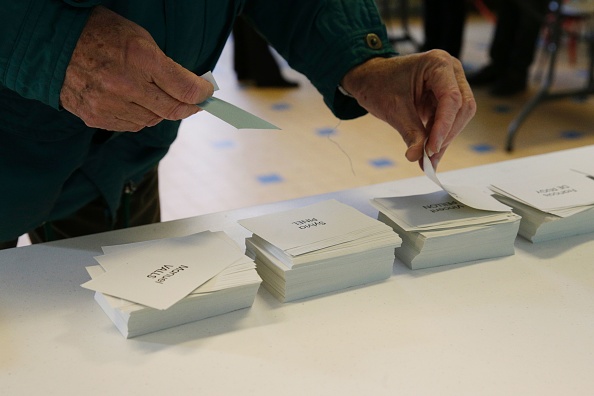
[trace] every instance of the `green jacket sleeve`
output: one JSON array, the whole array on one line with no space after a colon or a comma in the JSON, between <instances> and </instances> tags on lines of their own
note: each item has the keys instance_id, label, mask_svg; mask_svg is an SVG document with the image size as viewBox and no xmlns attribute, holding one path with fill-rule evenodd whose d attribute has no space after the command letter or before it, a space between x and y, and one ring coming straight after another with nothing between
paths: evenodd
<instances>
[{"instance_id":1,"label":"green jacket sleeve","mask_svg":"<svg viewBox=\"0 0 594 396\"><path fill-rule=\"evenodd\" d=\"M0 2L0 74L0 85L16 92L26 98L38 100L56 109L59 109L59 96L66 69L81 32L87 20L93 6L100 2L93 0L19 0Z\"/></svg>"},{"instance_id":2,"label":"green jacket sleeve","mask_svg":"<svg viewBox=\"0 0 594 396\"><path fill-rule=\"evenodd\" d=\"M323 95L325 102L337 117L344 119L354 118L365 114L365 110L360 107L355 100L347 97L338 92L337 87L343 76L352 68L373 57L388 57L396 54L388 39L386 31L373 0L247 0L243 11L256 27L290 64L292 68L306 75Z\"/></svg>"}]
</instances>

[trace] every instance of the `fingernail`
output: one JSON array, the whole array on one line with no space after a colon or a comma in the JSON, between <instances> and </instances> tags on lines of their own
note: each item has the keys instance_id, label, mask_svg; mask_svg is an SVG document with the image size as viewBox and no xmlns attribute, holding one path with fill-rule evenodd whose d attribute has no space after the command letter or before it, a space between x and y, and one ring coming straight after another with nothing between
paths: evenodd
<instances>
[{"instance_id":1,"label":"fingernail","mask_svg":"<svg viewBox=\"0 0 594 396\"><path fill-rule=\"evenodd\" d=\"M436 153L439 153L441 150L443 144L443 140L439 140L436 145Z\"/></svg>"},{"instance_id":2,"label":"fingernail","mask_svg":"<svg viewBox=\"0 0 594 396\"><path fill-rule=\"evenodd\" d=\"M428 157L432 157L434 154L432 150L428 148L427 148L426 152L428 156Z\"/></svg>"},{"instance_id":3,"label":"fingernail","mask_svg":"<svg viewBox=\"0 0 594 396\"><path fill-rule=\"evenodd\" d=\"M408 148L405 154L405 157L410 161L415 161L419 160L419 158L413 157L413 150L410 149L412 148ZM422 154L421 157L422 159Z\"/></svg>"}]
</instances>

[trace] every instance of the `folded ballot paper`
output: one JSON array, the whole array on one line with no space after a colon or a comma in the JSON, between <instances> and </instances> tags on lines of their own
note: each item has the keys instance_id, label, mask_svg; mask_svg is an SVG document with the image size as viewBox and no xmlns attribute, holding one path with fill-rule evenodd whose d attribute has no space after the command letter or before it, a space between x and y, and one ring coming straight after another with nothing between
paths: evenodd
<instances>
[{"instance_id":1,"label":"folded ballot paper","mask_svg":"<svg viewBox=\"0 0 594 396\"><path fill-rule=\"evenodd\" d=\"M285 302L312 296L385 279L391 276L394 258L394 249L401 245L401 239L388 226L350 207L335 200L328 200L308 206L277 213L242 220L238 223L254 234L246 240L247 254L255 260L257 270L262 278L264 286L278 299Z\"/></svg>"},{"instance_id":2,"label":"folded ballot paper","mask_svg":"<svg viewBox=\"0 0 594 396\"><path fill-rule=\"evenodd\" d=\"M229 236L222 232L207 231L183 237L159 240L102 248L105 254L95 258L99 265L86 268L92 279L81 286L95 291L95 299L123 335L128 338L226 313L251 306L262 280L255 271L255 264Z\"/></svg>"},{"instance_id":3,"label":"folded ballot paper","mask_svg":"<svg viewBox=\"0 0 594 396\"><path fill-rule=\"evenodd\" d=\"M552 173L524 175L511 181L492 185L491 189L495 192L495 197L502 202L513 207L513 211L522 217L518 234L535 243L581 234L594 232L594 183L592 171L571 170L567 169Z\"/></svg>"},{"instance_id":4,"label":"folded ballot paper","mask_svg":"<svg viewBox=\"0 0 594 396\"><path fill-rule=\"evenodd\" d=\"M510 255L514 254L514 243L520 223L520 217L512 212L511 208L495 200L486 190L473 186L454 186L442 184L438 179L428 158L425 153L424 168L427 176L444 189L427 194L394 197L376 198L371 201L372 205L379 210L378 219L389 225L399 234L403 241L401 247L395 250L396 257L412 269L426 268Z\"/></svg>"}]
</instances>

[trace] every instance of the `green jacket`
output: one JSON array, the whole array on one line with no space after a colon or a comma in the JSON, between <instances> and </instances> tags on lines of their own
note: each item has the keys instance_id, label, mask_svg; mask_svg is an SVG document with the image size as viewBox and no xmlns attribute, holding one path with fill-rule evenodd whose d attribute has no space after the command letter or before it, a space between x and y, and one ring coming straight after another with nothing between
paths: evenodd
<instances>
[{"instance_id":1,"label":"green jacket","mask_svg":"<svg viewBox=\"0 0 594 396\"><path fill-rule=\"evenodd\" d=\"M178 63L199 75L213 69L230 34L235 17L242 12L294 68L307 76L324 97L325 102L338 117L344 119L357 117L366 113L353 100L338 93L337 86L346 71L372 57L394 55L373 0L27 0L11 1L5 0L0 3L0 167L0 241L13 239L49 220L55 220L71 214L102 194L113 214L119 205L123 186L130 181L137 181L163 157L176 136L179 122L166 121L137 133L117 133L106 141L98 138L97 130L87 127L80 119L59 107L59 94L70 57L93 6L101 4L146 28L164 52ZM371 48L366 39L369 33L376 33L382 40L381 48Z\"/></svg>"}]
</instances>

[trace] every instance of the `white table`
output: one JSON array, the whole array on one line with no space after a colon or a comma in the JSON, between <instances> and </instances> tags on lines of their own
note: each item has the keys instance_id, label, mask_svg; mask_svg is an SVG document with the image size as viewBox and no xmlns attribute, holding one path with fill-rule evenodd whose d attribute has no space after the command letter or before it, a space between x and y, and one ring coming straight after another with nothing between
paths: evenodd
<instances>
[{"instance_id":1,"label":"white table","mask_svg":"<svg viewBox=\"0 0 594 396\"><path fill-rule=\"evenodd\" d=\"M435 190L434 186L425 176L304 199L216 214L0 252L0 395L233 395L594 395L594 234L590 234L534 245L518 236L515 256L424 270L412 271L396 261L393 276L387 281L283 305L261 288L252 308L125 341L93 299L92 292L78 286L89 278L84 267L95 264L93 258L103 245L189 234L207 229L224 230L241 244L248 233L235 223L237 219L293 207L332 197L375 217L368 198ZM594 146L440 174L447 183L487 183L536 166L545 172L560 166L594 166Z\"/></svg>"}]
</instances>

